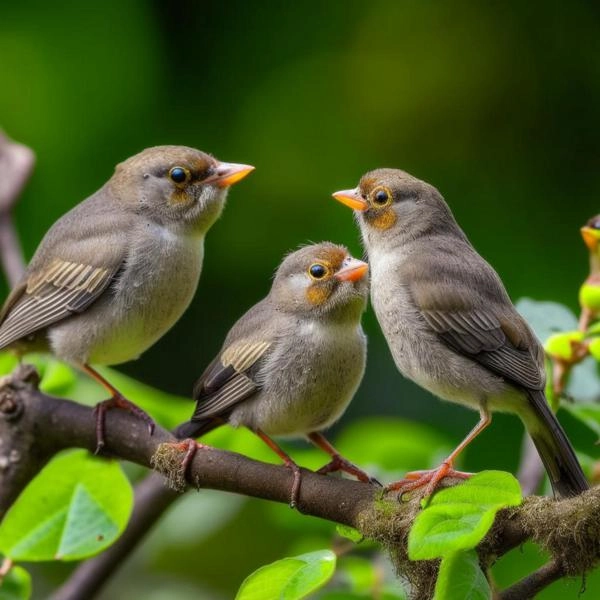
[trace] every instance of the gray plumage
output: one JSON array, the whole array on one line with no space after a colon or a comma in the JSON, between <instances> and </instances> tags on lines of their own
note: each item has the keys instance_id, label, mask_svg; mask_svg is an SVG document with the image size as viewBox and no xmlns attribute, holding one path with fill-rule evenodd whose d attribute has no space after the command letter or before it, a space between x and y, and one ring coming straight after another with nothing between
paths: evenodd
<instances>
[{"instance_id":1,"label":"gray plumage","mask_svg":"<svg viewBox=\"0 0 600 600\"><path fill-rule=\"evenodd\" d=\"M523 421L534 441L548 472L555 493L564 496L577 494L588 487L573 450L544 397L545 375L543 349L526 323L513 306L498 275L475 250L457 224L448 206L435 188L400 170L381 169L365 174L357 189L336 193L337 198L354 207L371 268L371 301L396 364L401 373L441 398L469 406L485 414L489 411L515 412Z\"/></svg>"},{"instance_id":2,"label":"gray plumage","mask_svg":"<svg viewBox=\"0 0 600 600\"><path fill-rule=\"evenodd\" d=\"M327 242L302 248L287 256L279 268L269 295L249 310L231 329L219 354L197 382L194 394L197 399L197 408L191 421L178 429L178 437L196 436L225 421L235 426L244 425L255 431L260 430L269 435L284 436L300 436L327 428L341 416L356 391L364 372L366 357L366 339L360 324L361 315L365 308L368 289L367 277L362 276L355 281L337 279L340 273L355 266L366 271L366 265L351 258L345 248ZM313 279L309 272L313 264L324 265L327 274L320 279Z\"/></svg>"},{"instance_id":3,"label":"gray plumage","mask_svg":"<svg viewBox=\"0 0 600 600\"><path fill-rule=\"evenodd\" d=\"M22 352L34 349L50 349L57 357L72 363L118 364L138 357L173 325L188 306L197 287L202 265L204 236L223 211L227 188L224 184L226 176L252 169L241 165L229 165L195 149L176 146L162 146L147 149L118 165L112 178L99 190L60 218L45 235L29 265L25 275L9 296L0 315L0 349L9 346Z\"/></svg>"}]
</instances>

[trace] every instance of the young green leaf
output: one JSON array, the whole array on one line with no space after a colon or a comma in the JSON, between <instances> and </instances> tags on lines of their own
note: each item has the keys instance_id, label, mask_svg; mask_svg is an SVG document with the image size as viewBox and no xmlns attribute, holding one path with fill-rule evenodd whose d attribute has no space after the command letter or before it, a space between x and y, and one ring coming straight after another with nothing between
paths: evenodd
<instances>
[{"instance_id":1,"label":"young green leaf","mask_svg":"<svg viewBox=\"0 0 600 600\"><path fill-rule=\"evenodd\" d=\"M474 548L485 535L493 523L497 511L501 508L520 504L522 497L518 482L511 474L498 471L485 471L474 476L462 484L442 490L434 495L427 507L416 518L409 535L408 545L409 557L413 560L430 559L447 556L459 550Z\"/></svg>"},{"instance_id":2,"label":"young green leaf","mask_svg":"<svg viewBox=\"0 0 600 600\"><path fill-rule=\"evenodd\" d=\"M479 473L471 477L461 484L441 490L432 497L427 506L436 506L461 503L471 504L486 509L519 505L522 499L522 493L519 483L513 475L504 471L488 470Z\"/></svg>"},{"instance_id":3,"label":"young green leaf","mask_svg":"<svg viewBox=\"0 0 600 600\"><path fill-rule=\"evenodd\" d=\"M0 527L0 552L14 560L41 561L56 559L65 560L75 560L97 554L115 541L126 525L133 505L133 493L130 485L117 462L97 458L84 451L72 451L60 455L50 462L27 487L7 514Z\"/></svg>"},{"instance_id":4,"label":"young green leaf","mask_svg":"<svg viewBox=\"0 0 600 600\"><path fill-rule=\"evenodd\" d=\"M443 559L441 563L434 594L434 600L491 600L491 590L488 582L479 565L478 558L475 551L453 553Z\"/></svg>"},{"instance_id":5,"label":"young green leaf","mask_svg":"<svg viewBox=\"0 0 600 600\"><path fill-rule=\"evenodd\" d=\"M4 578L0 579L0 600L28 600L31 596L32 592L31 577L26 570L19 566L13 566Z\"/></svg>"},{"instance_id":6,"label":"young green leaf","mask_svg":"<svg viewBox=\"0 0 600 600\"><path fill-rule=\"evenodd\" d=\"M334 573L336 562L336 555L331 550L321 550L297 556L283 559L262 567L247 577L242 584L236 596L236 600L301 600L326 583Z\"/></svg>"},{"instance_id":7,"label":"young green leaf","mask_svg":"<svg viewBox=\"0 0 600 600\"><path fill-rule=\"evenodd\" d=\"M336 530L339 535L348 539L353 542L357 543L363 540L364 536L357 530L349 526L339 524L336 525Z\"/></svg>"}]
</instances>

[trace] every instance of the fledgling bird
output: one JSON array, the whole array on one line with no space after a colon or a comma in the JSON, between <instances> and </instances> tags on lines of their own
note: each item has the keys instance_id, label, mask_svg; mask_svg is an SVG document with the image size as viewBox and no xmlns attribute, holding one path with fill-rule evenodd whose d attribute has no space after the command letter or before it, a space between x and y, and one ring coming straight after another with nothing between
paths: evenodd
<instances>
[{"instance_id":1,"label":"fledgling bird","mask_svg":"<svg viewBox=\"0 0 600 600\"><path fill-rule=\"evenodd\" d=\"M119 164L110 180L95 193L62 216L47 232L37 249L20 283L12 290L0 314L0 348L11 348L22 354L29 351L50 351L60 359L82 368L110 391L111 398L96 407L98 450L104 445L104 412L113 407L125 408L145 419L152 430L153 422L143 411L128 401L89 364L113 365L135 359L169 330L187 308L196 290L202 266L204 236L223 210L228 187L248 174L253 166L220 162L204 152L183 146L159 146L147 149Z\"/></svg>"},{"instance_id":2,"label":"fledgling bird","mask_svg":"<svg viewBox=\"0 0 600 600\"><path fill-rule=\"evenodd\" d=\"M581 227L581 235L589 251L590 272L588 277L582 285L579 292L579 300L582 310L579 326L581 331L586 331L591 321L597 318L600 314L600 214L588 220L585 226Z\"/></svg>"},{"instance_id":3,"label":"fledgling bird","mask_svg":"<svg viewBox=\"0 0 600 600\"><path fill-rule=\"evenodd\" d=\"M480 421L437 470L411 473L388 488L404 491L425 487L425 495L430 495L444 476L467 476L452 469L455 458L491 421L490 411L513 412L520 417L532 438L548 473L555 495L572 496L588 489L588 484L566 435L548 405L544 394L545 374L543 349L527 324L513 306L498 275L470 244L441 195L434 187L400 170L378 169L364 175L355 189L336 192L333 197L354 209L371 269L371 301L396 364L401 373L441 398L471 407L480 412Z\"/></svg>"},{"instance_id":4,"label":"fledgling bird","mask_svg":"<svg viewBox=\"0 0 600 600\"><path fill-rule=\"evenodd\" d=\"M178 428L176 435L179 439L197 437L224 423L246 426L265 441L294 473L291 504L295 505L300 483L300 469L269 436L307 437L316 445L332 456L332 461L319 472L345 471L364 481L371 481L368 475L341 457L320 432L339 419L351 400L362 378L366 360L366 340L360 321L366 306L368 291L367 264L351 257L344 247L325 242L304 247L288 255L278 267L270 293L241 317L230 330L220 351L196 383L193 394L198 403L192 419ZM184 468L196 449L193 443L184 461Z\"/></svg>"}]
</instances>

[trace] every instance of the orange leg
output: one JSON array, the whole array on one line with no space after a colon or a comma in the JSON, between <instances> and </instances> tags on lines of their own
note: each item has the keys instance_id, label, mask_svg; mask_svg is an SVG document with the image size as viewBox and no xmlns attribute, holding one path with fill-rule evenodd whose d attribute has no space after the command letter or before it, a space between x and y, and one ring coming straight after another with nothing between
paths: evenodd
<instances>
[{"instance_id":1,"label":"orange leg","mask_svg":"<svg viewBox=\"0 0 600 600\"><path fill-rule=\"evenodd\" d=\"M386 486L386 491L400 491L402 494L426 486L423 496L428 497L434 492L438 484L446 477L453 477L465 479L473 474L453 470L453 464L457 457L472 440L491 423L491 416L485 408L480 408L480 419L478 423L469 433L465 438L443 462L437 469L426 471L416 471L407 473L403 479Z\"/></svg>"},{"instance_id":2,"label":"orange leg","mask_svg":"<svg viewBox=\"0 0 600 600\"><path fill-rule=\"evenodd\" d=\"M377 480L371 477L365 472L343 457L340 454L320 432L312 432L307 436L314 444L332 457L331 461L316 472L323 474L339 471L345 472L355 477L361 481L381 485Z\"/></svg>"},{"instance_id":3,"label":"orange leg","mask_svg":"<svg viewBox=\"0 0 600 600\"><path fill-rule=\"evenodd\" d=\"M301 481L301 472L298 466L279 445L260 429L253 430L253 432L263 440L283 461L286 467L287 467L293 472L293 481L290 500L290 507L293 508L297 505Z\"/></svg>"},{"instance_id":4,"label":"orange leg","mask_svg":"<svg viewBox=\"0 0 600 600\"><path fill-rule=\"evenodd\" d=\"M177 449L186 452L181 462L181 466L184 476L186 475L190 465L198 450L201 449L210 448L207 445L201 444L190 438L177 442L173 442L168 444Z\"/></svg>"},{"instance_id":5,"label":"orange leg","mask_svg":"<svg viewBox=\"0 0 600 600\"><path fill-rule=\"evenodd\" d=\"M150 435L154 432L155 424L148 414L127 399L99 373L87 364L83 364L82 369L112 394L110 398L97 404L94 410L96 418L96 434L97 440L96 455L102 450L105 444L105 416L107 411L116 408L127 410L147 423Z\"/></svg>"}]
</instances>

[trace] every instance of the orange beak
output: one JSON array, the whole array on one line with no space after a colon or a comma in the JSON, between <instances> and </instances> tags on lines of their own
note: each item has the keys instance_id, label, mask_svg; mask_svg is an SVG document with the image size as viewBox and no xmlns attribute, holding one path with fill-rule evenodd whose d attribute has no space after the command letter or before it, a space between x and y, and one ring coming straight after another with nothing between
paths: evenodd
<instances>
[{"instance_id":1,"label":"orange beak","mask_svg":"<svg viewBox=\"0 0 600 600\"><path fill-rule=\"evenodd\" d=\"M585 226L580 229L582 237L586 245L590 251L594 252L597 250L598 244L600 240L600 230L595 229L590 227Z\"/></svg>"},{"instance_id":2,"label":"orange beak","mask_svg":"<svg viewBox=\"0 0 600 600\"><path fill-rule=\"evenodd\" d=\"M342 282L347 281L354 282L358 281L364 277L368 271L369 268L367 263L357 259L350 257L344 260L343 267L334 274L335 278Z\"/></svg>"},{"instance_id":3,"label":"orange beak","mask_svg":"<svg viewBox=\"0 0 600 600\"><path fill-rule=\"evenodd\" d=\"M203 180L202 184L213 184L219 187L228 187L236 183L244 178L256 168L250 165L232 163L220 162L217 167L214 174Z\"/></svg>"},{"instance_id":4,"label":"orange beak","mask_svg":"<svg viewBox=\"0 0 600 600\"><path fill-rule=\"evenodd\" d=\"M356 188L349 190L344 190L336 192L332 195L335 199L349 207L353 209L353 210L364 211L368 209L368 204L361 196Z\"/></svg>"}]
</instances>

